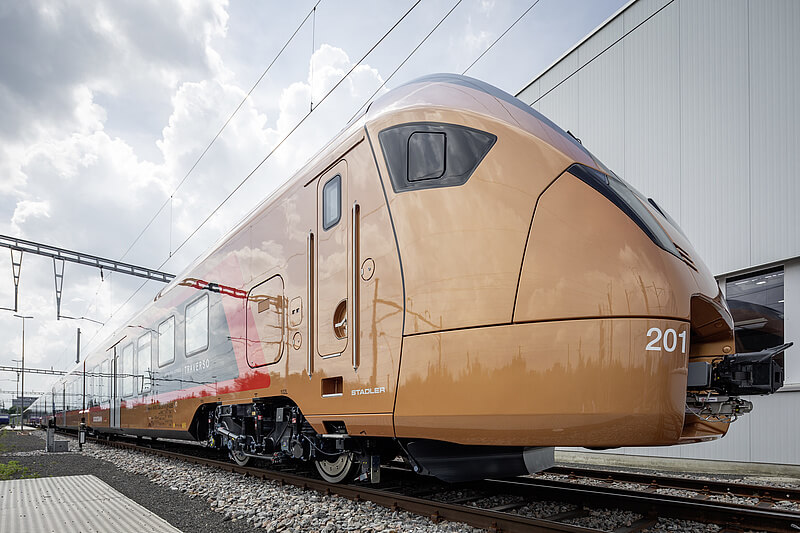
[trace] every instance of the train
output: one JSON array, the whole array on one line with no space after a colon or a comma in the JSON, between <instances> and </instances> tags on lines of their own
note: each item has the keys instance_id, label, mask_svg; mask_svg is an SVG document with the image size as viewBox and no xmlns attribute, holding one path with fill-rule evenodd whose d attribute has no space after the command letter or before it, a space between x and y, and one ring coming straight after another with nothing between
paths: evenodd
<instances>
[{"instance_id":1,"label":"train","mask_svg":"<svg viewBox=\"0 0 800 533\"><path fill-rule=\"evenodd\" d=\"M783 385L782 346L756 353L736 353L733 319L717 283L678 225L656 201L643 195L600 162L580 141L525 103L479 79L436 73L407 83L378 97L315 156L216 245L161 290L154 299L35 402L31 414L61 428L76 429L83 423L94 434L200 440L242 466L252 460L309 462L326 481L380 480L380 465L400 458L415 471L451 482L535 472L552 466L556 445L602 449L626 446L665 446L717 439L726 433L731 422L753 408L746 395L773 393Z\"/></svg>"}]
</instances>

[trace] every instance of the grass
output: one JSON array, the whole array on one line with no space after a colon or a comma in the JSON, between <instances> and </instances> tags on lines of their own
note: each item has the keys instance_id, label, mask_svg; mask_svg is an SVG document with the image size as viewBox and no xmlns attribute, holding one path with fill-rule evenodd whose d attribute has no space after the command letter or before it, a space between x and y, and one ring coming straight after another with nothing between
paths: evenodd
<instances>
[{"instance_id":1,"label":"grass","mask_svg":"<svg viewBox=\"0 0 800 533\"><path fill-rule=\"evenodd\" d=\"M21 479L37 478L39 475L32 471L27 467L21 466L18 461L13 460L6 463L0 463L0 480Z\"/></svg>"}]
</instances>

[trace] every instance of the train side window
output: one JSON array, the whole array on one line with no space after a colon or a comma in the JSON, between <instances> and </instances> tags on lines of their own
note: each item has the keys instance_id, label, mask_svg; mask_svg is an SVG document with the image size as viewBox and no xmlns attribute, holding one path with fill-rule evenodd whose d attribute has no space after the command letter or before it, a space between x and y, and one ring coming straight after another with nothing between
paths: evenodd
<instances>
[{"instance_id":1,"label":"train side window","mask_svg":"<svg viewBox=\"0 0 800 533\"><path fill-rule=\"evenodd\" d=\"M150 374L152 366L152 344L150 331L137 339L137 377L139 381L135 390L135 394L144 394L150 391L151 387L151 381Z\"/></svg>"},{"instance_id":2,"label":"train side window","mask_svg":"<svg viewBox=\"0 0 800 533\"><path fill-rule=\"evenodd\" d=\"M209 344L208 333L209 328L208 295L205 294L186 307L185 316L185 347L186 355L190 356L203 351L207 349Z\"/></svg>"},{"instance_id":3,"label":"train side window","mask_svg":"<svg viewBox=\"0 0 800 533\"><path fill-rule=\"evenodd\" d=\"M497 137L493 134L461 125L429 122L418 122L392 126L381 131L378 136L394 192L402 191L457 186L465 184L495 144Z\"/></svg>"},{"instance_id":4,"label":"train side window","mask_svg":"<svg viewBox=\"0 0 800 533\"><path fill-rule=\"evenodd\" d=\"M161 323L158 328L158 366L162 367L175 361L175 317L171 316Z\"/></svg>"},{"instance_id":5,"label":"train side window","mask_svg":"<svg viewBox=\"0 0 800 533\"><path fill-rule=\"evenodd\" d=\"M102 380L100 376L101 372L101 365L99 364L91 371L94 375L92 379L93 381L93 400L95 406L99 405L101 401L101 392Z\"/></svg>"},{"instance_id":6,"label":"train side window","mask_svg":"<svg viewBox=\"0 0 800 533\"><path fill-rule=\"evenodd\" d=\"M407 170L408 180L412 182L440 178L444 175L445 169L446 134L442 132L414 132L409 136L407 151Z\"/></svg>"},{"instance_id":7,"label":"train side window","mask_svg":"<svg viewBox=\"0 0 800 533\"><path fill-rule=\"evenodd\" d=\"M87 407L93 407L97 402L96 376L97 372L97 367L95 367L90 370L90 375L86 377L87 389L88 387L87 396Z\"/></svg>"},{"instance_id":8,"label":"train side window","mask_svg":"<svg viewBox=\"0 0 800 533\"><path fill-rule=\"evenodd\" d=\"M110 392L110 388L108 386L111 378L110 373L110 360L105 360L101 365L100 388L100 392L101 402L105 402L109 401Z\"/></svg>"},{"instance_id":9,"label":"train side window","mask_svg":"<svg viewBox=\"0 0 800 533\"><path fill-rule=\"evenodd\" d=\"M134 386L133 386L135 371L133 353L133 344L129 344L122 349L122 356L120 360L120 368L118 372L122 382L122 397L128 397L133 394Z\"/></svg>"},{"instance_id":10,"label":"train side window","mask_svg":"<svg viewBox=\"0 0 800 533\"><path fill-rule=\"evenodd\" d=\"M328 230L337 224L341 217L341 175L336 175L327 182L323 188L323 229Z\"/></svg>"}]
</instances>

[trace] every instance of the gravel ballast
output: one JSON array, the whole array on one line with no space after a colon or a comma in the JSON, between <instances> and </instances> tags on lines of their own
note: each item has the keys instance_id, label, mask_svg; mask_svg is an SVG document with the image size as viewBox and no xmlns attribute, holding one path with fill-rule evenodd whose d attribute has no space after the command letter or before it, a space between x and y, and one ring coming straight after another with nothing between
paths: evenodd
<instances>
[{"instance_id":1,"label":"gravel ballast","mask_svg":"<svg viewBox=\"0 0 800 533\"><path fill-rule=\"evenodd\" d=\"M434 523L427 518L401 511L396 512L369 502L354 502L347 499L211 468L187 463L180 460L88 443L79 451L75 438L57 436L62 440L68 440L70 451L66 453L44 453L44 431L27 432L1 431L0 436L0 463L14 460L40 476L56 476L86 474L94 475L183 531L241 532L246 531L338 533L352 531L371 533L412 532L476 532L481 530L460 523L444 522ZM541 518L584 509L583 515L566 519L565 523L597 528L609 531L630 525L642 516L622 510L597 509L555 502L523 502L516 496L502 495L484 496L473 490L453 487L431 497L441 501L470 501L467 505L489 508L518 502L522 505L510 511L518 515ZM719 526L662 518L644 531L648 533L674 532L713 533L719 530ZM694 492L665 489L686 496ZM563 478L550 474L539 474L544 478ZM630 489L626 483L614 483ZM737 500L727 496L723 500ZM594 479L586 483L594 485Z\"/></svg>"},{"instance_id":2,"label":"gravel ballast","mask_svg":"<svg viewBox=\"0 0 800 533\"><path fill-rule=\"evenodd\" d=\"M178 491L151 483L147 476L134 474L118 466L119 460L108 461L94 457L88 450L95 445L85 444L83 453L78 452L75 439L68 439L71 452L59 453L44 453L44 432L21 433L16 431L3 431L0 437L0 462L5 463L14 460L40 477L47 477L89 474L97 477L118 491L166 520L171 524L184 532L209 531L224 533L241 533L253 530L244 523L226 522L224 516L211 510L205 502L194 500ZM59 435L56 439L65 439Z\"/></svg>"},{"instance_id":3,"label":"gravel ballast","mask_svg":"<svg viewBox=\"0 0 800 533\"><path fill-rule=\"evenodd\" d=\"M442 522L435 524L429 519L401 511L396 512L369 502L355 502L336 496L327 496L311 491L196 465L177 460L87 443L79 453L75 439L69 438L70 452L48 454L44 452L44 432L4 432L0 440L0 462L16 461L42 477L87 474L95 475L123 494L157 514L184 532L209 531L227 533L262 530L286 533L307 532L335 533L349 531L359 531L369 533L415 532L447 533L484 531L460 523Z\"/></svg>"}]
</instances>

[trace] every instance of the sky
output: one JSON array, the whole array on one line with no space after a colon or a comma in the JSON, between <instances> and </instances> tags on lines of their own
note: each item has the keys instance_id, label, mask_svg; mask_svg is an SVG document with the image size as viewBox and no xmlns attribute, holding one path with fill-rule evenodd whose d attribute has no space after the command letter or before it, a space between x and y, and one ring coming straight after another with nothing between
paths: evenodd
<instances>
[{"instance_id":1,"label":"sky","mask_svg":"<svg viewBox=\"0 0 800 533\"><path fill-rule=\"evenodd\" d=\"M430 37L390 79L394 71L458 0L387 1L322 0L283 51L278 53L314 6L317 0L175 0L65 1L0 2L0 235L16 237L177 274L208 249L337 133L386 81L384 91L433 72L463 73L534 1L462 0ZM97 349L105 338L152 299L164 284L124 275L66 263L60 315L71 317L57 320L53 260L24 253L20 278L18 314L34 317L25 321L25 367L68 370L75 364L77 327L81 329L81 353ZM623 0L541 0L466 73L514 94L627 3ZM10 310L0 310L0 366L18 366L22 348L22 321ZM14 287L9 249L0 248L0 308L14 308ZM8 407L18 384L15 372L0 372L0 402ZM225 203L228 196L312 108L320 105ZM55 377L26 373L25 391L45 391ZM413 6L410 12L373 51L366 53ZM352 72L324 101L320 100L355 66ZM197 230L221 203L222 207Z\"/></svg>"}]
</instances>

